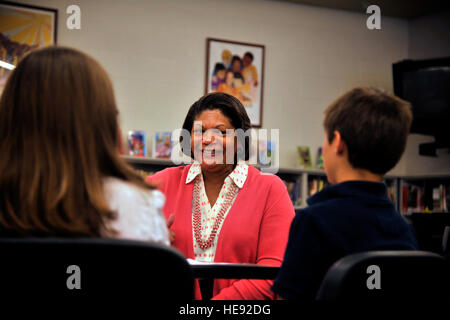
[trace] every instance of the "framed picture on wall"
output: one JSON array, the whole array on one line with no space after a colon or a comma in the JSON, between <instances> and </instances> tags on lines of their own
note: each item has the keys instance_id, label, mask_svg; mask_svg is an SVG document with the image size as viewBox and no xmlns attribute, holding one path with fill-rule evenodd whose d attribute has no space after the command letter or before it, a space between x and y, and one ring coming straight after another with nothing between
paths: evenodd
<instances>
[{"instance_id":1,"label":"framed picture on wall","mask_svg":"<svg viewBox=\"0 0 450 320\"><path fill-rule=\"evenodd\" d=\"M263 45L232 41L211 38L207 38L205 89L205 93L216 92L224 92L232 95L239 99L245 107L251 121L252 127L262 127L264 67L264 60L265 46Z\"/></svg>"},{"instance_id":2,"label":"framed picture on wall","mask_svg":"<svg viewBox=\"0 0 450 320\"><path fill-rule=\"evenodd\" d=\"M11 71L25 54L29 51L51 45L56 43L57 21L57 9L52 9L9 2L0 2L0 95Z\"/></svg>"}]
</instances>

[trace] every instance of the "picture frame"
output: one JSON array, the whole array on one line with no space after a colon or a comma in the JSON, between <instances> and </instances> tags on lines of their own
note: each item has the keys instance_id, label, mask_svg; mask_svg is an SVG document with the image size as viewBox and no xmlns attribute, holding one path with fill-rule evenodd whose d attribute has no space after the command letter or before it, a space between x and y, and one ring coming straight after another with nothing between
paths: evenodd
<instances>
[{"instance_id":1,"label":"picture frame","mask_svg":"<svg viewBox=\"0 0 450 320\"><path fill-rule=\"evenodd\" d=\"M129 156L140 157L147 157L147 150L146 135L145 131L141 130L132 130L128 131L128 154Z\"/></svg>"},{"instance_id":2,"label":"picture frame","mask_svg":"<svg viewBox=\"0 0 450 320\"><path fill-rule=\"evenodd\" d=\"M172 150L172 132L168 131L157 131L159 132L155 132L155 133L152 150L152 157L155 158L165 159L169 159L171 158Z\"/></svg>"},{"instance_id":3,"label":"picture frame","mask_svg":"<svg viewBox=\"0 0 450 320\"><path fill-rule=\"evenodd\" d=\"M310 169L313 167L312 162L310 150L309 146L298 146L297 149L298 154L300 163L300 166L305 169Z\"/></svg>"},{"instance_id":4,"label":"picture frame","mask_svg":"<svg viewBox=\"0 0 450 320\"><path fill-rule=\"evenodd\" d=\"M30 51L50 45L56 44L57 34L57 26L58 10L54 9L17 3L2 1L0 4L0 60L4 63L0 67L0 95L12 70L26 53Z\"/></svg>"},{"instance_id":5,"label":"picture frame","mask_svg":"<svg viewBox=\"0 0 450 320\"><path fill-rule=\"evenodd\" d=\"M264 77L265 45L257 44L212 38L206 38L206 57L205 94L212 92L224 92L232 95L238 98L244 106L250 119L252 127L257 128L262 128L263 99Z\"/></svg>"}]
</instances>

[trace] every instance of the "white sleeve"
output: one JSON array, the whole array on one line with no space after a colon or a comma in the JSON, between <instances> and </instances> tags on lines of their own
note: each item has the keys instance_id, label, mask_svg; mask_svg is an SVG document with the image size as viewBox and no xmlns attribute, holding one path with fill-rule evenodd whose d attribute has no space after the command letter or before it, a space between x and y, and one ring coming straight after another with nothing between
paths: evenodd
<instances>
[{"instance_id":1,"label":"white sleeve","mask_svg":"<svg viewBox=\"0 0 450 320\"><path fill-rule=\"evenodd\" d=\"M110 226L118 232L117 238L121 238L137 240L152 241L169 245L169 237L165 219L162 212L162 209L165 202L165 197L160 191L154 190L146 190L119 180L109 178L105 184L105 197L111 209L117 213L117 219L112 221Z\"/></svg>"}]
</instances>

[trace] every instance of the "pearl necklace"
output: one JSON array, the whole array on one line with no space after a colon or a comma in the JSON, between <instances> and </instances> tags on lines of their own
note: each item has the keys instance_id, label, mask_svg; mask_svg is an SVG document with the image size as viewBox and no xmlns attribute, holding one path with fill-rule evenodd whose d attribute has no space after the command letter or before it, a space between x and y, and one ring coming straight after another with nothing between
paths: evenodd
<instances>
[{"instance_id":1,"label":"pearl necklace","mask_svg":"<svg viewBox=\"0 0 450 320\"><path fill-rule=\"evenodd\" d=\"M196 239L197 243L202 250L205 250L213 245L217 233L226 213L238 191L238 187L234 184L231 184L230 189L220 210L216 218L213 228L209 237L206 241L203 241L201 231L202 227L201 218L200 195L200 184L197 179L194 184L194 188L193 192L194 202L193 223L195 239Z\"/></svg>"}]
</instances>

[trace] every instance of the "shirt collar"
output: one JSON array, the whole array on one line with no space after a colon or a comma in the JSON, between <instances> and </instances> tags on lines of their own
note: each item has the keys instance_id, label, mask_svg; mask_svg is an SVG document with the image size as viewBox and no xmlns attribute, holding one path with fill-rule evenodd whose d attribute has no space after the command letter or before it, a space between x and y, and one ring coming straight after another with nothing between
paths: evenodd
<instances>
[{"instance_id":1,"label":"shirt collar","mask_svg":"<svg viewBox=\"0 0 450 320\"><path fill-rule=\"evenodd\" d=\"M190 183L191 182L200 174L201 174L201 167L199 163L195 161L191 166L188 172L186 179L186 184Z\"/></svg>"},{"instance_id":2,"label":"shirt collar","mask_svg":"<svg viewBox=\"0 0 450 320\"><path fill-rule=\"evenodd\" d=\"M244 163L238 163L235 168L230 174L229 176L237 186L241 189L243 186L246 180L248 173L248 165Z\"/></svg>"},{"instance_id":3,"label":"shirt collar","mask_svg":"<svg viewBox=\"0 0 450 320\"><path fill-rule=\"evenodd\" d=\"M248 165L245 163L241 162L237 164L235 168L228 176L240 189L242 188L246 180L248 173ZM189 169L185 183L188 184L192 182L200 173L201 175L201 167L200 163L196 162L194 162Z\"/></svg>"}]
</instances>

